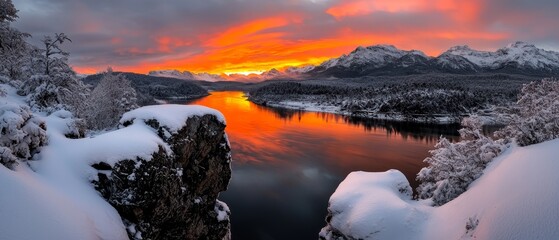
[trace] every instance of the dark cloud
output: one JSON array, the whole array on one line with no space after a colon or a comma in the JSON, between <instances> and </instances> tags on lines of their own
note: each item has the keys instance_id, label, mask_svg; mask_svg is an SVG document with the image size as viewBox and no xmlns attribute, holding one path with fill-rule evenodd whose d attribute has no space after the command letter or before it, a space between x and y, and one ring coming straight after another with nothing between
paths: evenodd
<instances>
[{"instance_id":1,"label":"dark cloud","mask_svg":"<svg viewBox=\"0 0 559 240\"><path fill-rule=\"evenodd\" d=\"M71 63L80 71L102 70L108 65L136 71L146 72L153 68L179 68L206 71L249 69L251 64L264 68L270 66L304 62L338 55L359 45L391 43L403 48L424 50L433 55L453 45L466 44L485 49L496 48L517 40L524 40L549 48L558 48L559 30L553 25L559 20L556 13L559 7L555 0L503 0L489 1L473 0L461 10L462 2L455 0L409 0L409 2L444 6L439 8L429 7L416 11L390 5L361 14L347 14L341 17L332 14L331 7L357 3L369 3L362 0L169 0L162 1L143 0L12 0L20 12L15 26L33 35L33 41L38 42L43 35L59 32L66 32L74 41L65 46L71 53ZM232 42L215 42L224 33ZM457 5L456 9L447 10L444 5ZM378 0L387 4L391 1ZM272 27L261 26L268 24Z\"/></svg>"}]
</instances>

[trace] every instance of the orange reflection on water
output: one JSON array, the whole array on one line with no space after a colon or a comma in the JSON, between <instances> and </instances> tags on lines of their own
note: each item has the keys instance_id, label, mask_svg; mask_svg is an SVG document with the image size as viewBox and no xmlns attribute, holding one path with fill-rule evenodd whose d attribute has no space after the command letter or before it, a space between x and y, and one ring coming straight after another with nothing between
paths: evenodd
<instances>
[{"instance_id":1,"label":"orange reflection on water","mask_svg":"<svg viewBox=\"0 0 559 240\"><path fill-rule=\"evenodd\" d=\"M377 121L369 119L357 119L334 114L296 111L264 107L248 102L242 92L212 92L210 96L190 102L217 109L225 115L227 123L226 131L230 139L233 157L232 178L227 191L219 196L236 212L232 222L233 238L246 239L262 239L262 236L271 236L270 239L306 239L316 235L324 223L328 199L340 182L352 171L385 171L389 169L397 169L403 172L410 182L412 187L416 187L415 176L424 164L422 160L426 157L440 135L446 133L437 127L413 124Z\"/></svg>"},{"instance_id":2,"label":"orange reflection on water","mask_svg":"<svg viewBox=\"0 0 559 240\"><path fill-rule=\"evenodd\" d=\"M348 117L333 114L282 110L259 106L248 101L242 92L212 92L210 96L189 103L203 105L217 109L225 115L227 122L226 131L231 141L234 161L237 164L278 164L285 167L316 166L327 169L338 169L343 172L359 170L374 171L383 171L394 168L413 175L424 165L422 161L428 154L428 150L432 149L441 133L433 132L421 133L421 129L414 126L401 125L370 125L356 121L352 122Z\"/></svg>"}]
</instances>

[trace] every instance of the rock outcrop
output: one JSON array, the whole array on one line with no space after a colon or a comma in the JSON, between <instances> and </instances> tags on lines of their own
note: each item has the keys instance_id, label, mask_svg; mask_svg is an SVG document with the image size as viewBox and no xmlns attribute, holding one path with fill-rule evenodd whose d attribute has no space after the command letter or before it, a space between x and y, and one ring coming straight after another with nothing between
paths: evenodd
<instances>
[{"instance_id":1,"label":"rock outcrop","mask_svg":"<svg viewBox=\"0 0 559 240\"><path fill-rule=\"evenodd\" d=\"M231 176L230 164L231 160L230 148L225 131L225 122L212 114L200 114L187 117L181 128L171 127L156 119L143 119L133 118L120 120L124 127L133 124L148 124L168 146L160 146L158 151L153 154L152 159L126 159L111 165L101 162L92 166L99 171L98 180L94 181L96 188L102 195L121 215L131 239L230 239L230 231L229 210L226 204L217 200L219 193L226 190Z\"/></svg>"}]
</instances>

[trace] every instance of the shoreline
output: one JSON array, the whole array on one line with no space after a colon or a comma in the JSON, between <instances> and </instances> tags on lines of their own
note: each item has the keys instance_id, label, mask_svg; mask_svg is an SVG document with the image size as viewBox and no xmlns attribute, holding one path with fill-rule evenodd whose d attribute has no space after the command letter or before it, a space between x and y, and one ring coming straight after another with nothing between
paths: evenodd
<instances>
[{"instance_id":1,"label":"shoreline","mask_svg":"<svg viewBox=\"0 0 559 240\"><path fill-rule=\"evenodd\" d=\"M247 94L247 101L249 101L260 106L293 110L297 110L301 111L310 112L326 113L337 114L350 117L357 117L381 120L409 122L432 124L439 124L443 125L448 124L459 124L463 118L471 116L471 114L456 116L445 114L437 114L436 116L416 117L408 117L395 113L391 114L379 113L368 113L356 114L349 111L340 110L340 107L315 104L310 102L292 101L271 102L267 101L260 101L252 98ZM478 115L486 125L500 124L499 117L493 114L485 114L483 115Z\"/></svg>"}]
</instances>

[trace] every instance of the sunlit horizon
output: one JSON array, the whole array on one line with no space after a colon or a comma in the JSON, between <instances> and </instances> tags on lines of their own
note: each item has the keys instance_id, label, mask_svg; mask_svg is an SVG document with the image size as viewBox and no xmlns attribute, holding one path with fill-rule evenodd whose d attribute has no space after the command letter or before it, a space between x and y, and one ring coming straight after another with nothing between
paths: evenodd
<instances>
[{"instance_id":1,"label":"sunlit horizon","mask_svg":"<svg viewBox=\"0 0 559 240\"><path fill-rule=\"evenodd\" d=\"M545 49L557 50L559 36L551 22L558 6L541 1L531 3L533 7L525 7L526 3L519 2L503 4L499 1L417 0L393 1L345 0L233 1L171 1L164 4L148 1L139 3L129 0L125 0L109 5L86 1L48 0L13 0L19 11L19 18L13 25L33 35L31 42L38 43L41 37L56 32L65 32L74 41L62 46L70 52L70 64L78 73L91 74L102 72L109 66L119 71L132 72L144 74L158 70L175 70L196 73L249 75L290 66L317 65L328 59L347 54L359 46L370 46L380 44L389 44L404 50L419 50L430 56L436 56L455 45L466 45L479 50L492 51L517 41L524 41Z\"/></svg>"}]
</instances>

